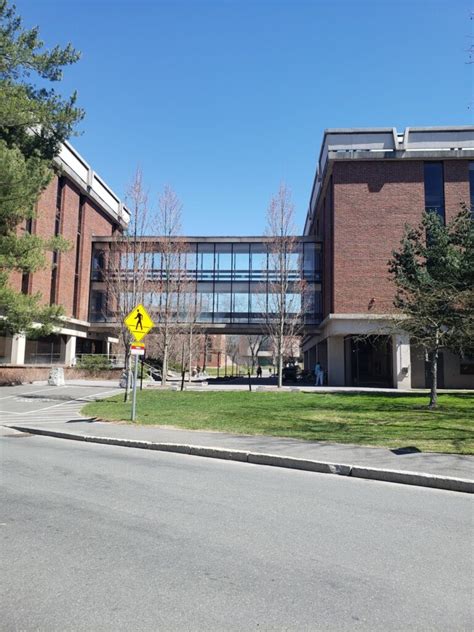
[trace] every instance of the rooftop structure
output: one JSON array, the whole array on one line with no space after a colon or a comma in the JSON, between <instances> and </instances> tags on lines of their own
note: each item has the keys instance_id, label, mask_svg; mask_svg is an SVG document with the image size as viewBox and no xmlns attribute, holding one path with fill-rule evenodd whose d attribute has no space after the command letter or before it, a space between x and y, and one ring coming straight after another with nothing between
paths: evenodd
<instances>
[{"instance_id":1,"label":"rooftop structure","mask_svg":"<svg viewBox=\"0 0 474 632\"><path fill-rule=\"evenodd\" d=\"M359 160L365 161L422 160L474 160L474 126L453 126L451 127L408 127L402 132L398 132L396 128L331 128L325 130L314 179L303 234L309 234L319 199L324 191L324 184L330 174L332 162Z\"/></svg>"},{"instance_id":2,"label":"rooftop structure","mask_svg":"<svg viewBox=\"0 0 474 632\"><path fill-rule=\"evenodd\" d=\"M66 174L82 193L86 195L98 205L112 220L116 222L123 228L127 226L130 220L130 213L118 196L112 190L89 165L79 153L70 143L66 142L61 146L60 154L53 160L60 173Z\"/></svg>"}]
</instances>

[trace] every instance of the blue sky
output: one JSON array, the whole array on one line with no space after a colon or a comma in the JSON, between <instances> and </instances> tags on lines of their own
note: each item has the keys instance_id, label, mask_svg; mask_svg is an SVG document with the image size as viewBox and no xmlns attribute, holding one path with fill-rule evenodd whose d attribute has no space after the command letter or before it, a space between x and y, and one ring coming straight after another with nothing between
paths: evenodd
<instances>
[{"instance_id":1,"label":"blue sky","mask_svg":"<svg viewBox=\"0 0 474 632\"><path fill-rule=\"evenodd\" d=\"M87 115L80 127L82 135L71 141L116 193L123 196L137 166L141 166L153 203L166 182L175 189L183 204L184 232L191 235L260 235L265 228L265 208L282 180L292 189L298 227L302 230L324 128L334 127L415 126L473 124L472 69L466 62L474 20L469 20L471 5L467 0L388 0L238 1L179 0L166 2L148 0L16 0L17 9L26 26L38 25L47 45L71 43L83 53L80 61L66 71L61 90L66 94L76 88Z\"/></svg>"}]
</instances>

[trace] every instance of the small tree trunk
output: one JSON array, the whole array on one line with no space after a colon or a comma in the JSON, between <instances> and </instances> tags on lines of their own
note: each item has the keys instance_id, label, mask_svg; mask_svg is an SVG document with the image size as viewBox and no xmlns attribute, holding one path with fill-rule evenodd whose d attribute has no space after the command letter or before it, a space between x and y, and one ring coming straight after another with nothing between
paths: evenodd
<instances>
[{"instance_id":1,"label":"small tree trunk","mask_svg":"<svg viewBox=\"0 0 474 632\"><path fill-rule=\"evenodd\" d=\"M184 390L185 374L185 360L184 362L185 354L185 342L183 338L182 342L181 357L181 386L180 390L182 391Z\"/></svg>"},{"instance_id":2,"label":"small tree trunk","mask_svg":"<svg viewBox=\"0 0 474 632\"><path fill-rule=\"evenodd\" d=\"M205 372L206 370L207 352L207 343L208 339L207 334L205 334L204 339L204 349L203 362L203 366L202 371Z\"/></svg>"},{"instance_id":3,"label":"small tree trunk","mask_svg":"<svg viewBox=\"0 0 474 632\"><path fill-rule=\"evenodd\" d=\"M431 381L430 398L429 409L435 409L437 406L437 375L438 353L438 347L430 354L430 361Z\"/></svg>"},{"instance_id":4,"label":"small tree trunk","mask_svg":"<svg viewBox=\"0 0 474 632\"><path fill-rule=\"evenodd\" d=\"M189 335L189 349L188 376L188 380L189 384L191 382L192 364L192 354L193 334L192 330L191 328Z\"/></svg>"},{"instance_id":5,"label":"small tree trunk","mask_svg":"<svg viewBox=\"0 0 474 632\"><path fill-rule=\"evenodd\" d=\"M167 382L168 362L168 342L166 339L164 342L163 356L162 369L162 386L165 386Z\"/></svg>"},{"instance_id":6,"label":"small tree trunk","mask_svg":"<svg viewBox=\"0 0 474 632\"><path fill-rule=\"evenodd\" d=\"M130 356L131 358L129 351L128 353L126 352L125 356L125 360L124 367L126 375L126 380L124 396L124 402L126 403L128 400L130 384L131 384L130 365Z\"/></svg>"},{"instance_id":7,"label":"small tree trunk","mask_svg":"<svg viewBox=\"0 0 474 632\"><path fill-rule=\"evenodd\" d=\"M283 379L282 373L283 369L283 342L281 338L280 338L278 342L277 357L277 365L278 376L277 387L280 388L282 387Z\"/></svg>"}]
</instances>

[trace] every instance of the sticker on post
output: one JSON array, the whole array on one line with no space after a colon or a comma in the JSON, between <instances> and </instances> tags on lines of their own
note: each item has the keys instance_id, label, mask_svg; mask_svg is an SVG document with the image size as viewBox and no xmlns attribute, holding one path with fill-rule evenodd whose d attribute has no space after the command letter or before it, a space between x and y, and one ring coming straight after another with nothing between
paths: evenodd
<instances>
[{"instance_id":1,"label":"sticker on post","mask_svg":"<svg viewBox=\"0 0 474 632\"><path fill-rule=\"evenodd\" d=\"M130 344L130 351L131 355L143 356L145 353L145 347L144 343L137 342Z\"/></svg>"}]
</instances>

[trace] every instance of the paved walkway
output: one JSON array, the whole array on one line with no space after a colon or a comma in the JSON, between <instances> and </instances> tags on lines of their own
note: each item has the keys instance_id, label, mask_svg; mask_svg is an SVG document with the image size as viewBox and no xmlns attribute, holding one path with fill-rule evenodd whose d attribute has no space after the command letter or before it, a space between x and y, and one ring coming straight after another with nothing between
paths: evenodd
<instances>
[{"instance_id":1,"label":"paved walkway","mask_svg":"<svg viewBox=\"0 0 474 632\"><path fill-rule=\"evenodd\" d=\"M79 411L86 401L119 392L111 382L90 383L77 381L64 387L43 387L31 384L25 393L25 387L15 387L0 391L0 422L5 426L19 426L27 428L79 434L91 437L105 437L130 441L178 444L273 455L322 462L406 472L415 472L427 475L457 478L474 481L474 456L452 455L433 453L422 453L410 448L395 450L318 442L313 442L277 437L239 435L217 432L184 430L168 427L137 426L119 423L101 422L81 417ZM4 427L3 434L11 432Z\"/></svg>"},{"instance_id":2,"label":"paved walkway","mask_svg":"<svg viewBox=\"0 0 474 632\"><path fill-rule=\"evenodd\" d=\"M30 419L27 425L65 432L79 433L92 436L116 438L135 441L148 441L156 443L170 443L263 453L334 463L351 464L384 469L410 471L436 475L464 478L474 480L474 456L455 455L394 451L383 448L362 447L353 445L303 441L286 438L263 436L236 435L217 432L191 431L165 427L152 427L93 421L80 421L75 417L69 421L44 423L35 423ZM19 424L15 418L14 425Z\"/></svg>"}]
</instances>

